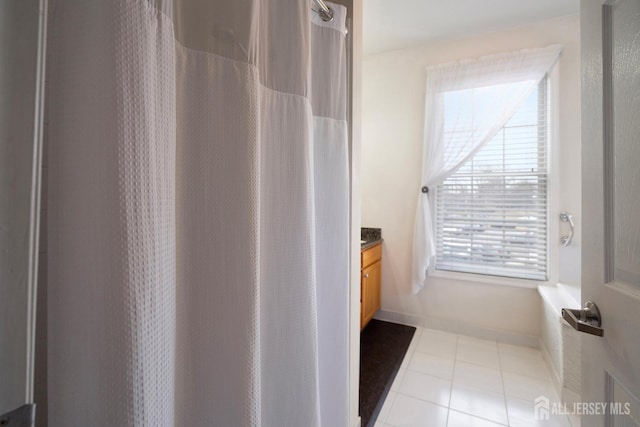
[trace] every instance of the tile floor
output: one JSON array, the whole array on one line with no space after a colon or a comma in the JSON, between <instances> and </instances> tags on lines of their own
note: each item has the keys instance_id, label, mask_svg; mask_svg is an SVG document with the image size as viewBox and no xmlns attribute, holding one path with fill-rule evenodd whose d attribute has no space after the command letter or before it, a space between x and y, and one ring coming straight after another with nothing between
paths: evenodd
<instances>
[{"instance_id":1,"label":"tile floor","mask_svg":"<svg viewBox=\"0 0 640 427\"><path fill-rule=\"evenodd\" d=\"M376 422L374 427L484 427L507 426L577 427L579 420L570 420L566 415L552 415L550 420L534 420L534 399L542 395L547 396L552 403L559 401L547 367L539 350L427 329L418 328Z\"/></svg>"}]
</instances>

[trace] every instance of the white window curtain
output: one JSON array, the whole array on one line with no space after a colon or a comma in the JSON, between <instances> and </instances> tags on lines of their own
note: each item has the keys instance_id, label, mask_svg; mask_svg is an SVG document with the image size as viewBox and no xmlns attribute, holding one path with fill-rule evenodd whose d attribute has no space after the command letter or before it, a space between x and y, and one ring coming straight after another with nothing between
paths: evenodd
<instances>
[{"instance_id":1,"label":"white window curtain","mask_svg":"<svg viewBox=\"0 0 640 427\"><path fill-rule=\"evenodd\" d=\"M493 137L508 121L557 61L563 46L553 45L545 48L525 50L436 66L427 69L422 179L422 190L418 200L414 230L412 270L412 292L417 293L423 288L427 274L436 253L434 226L428 192L456 171Z\"/></svg>"},{"instance_id":2,"label":"white window curtain","mask_svg":"<svg viewBox=\"0 0 640 427\"><path fill-rule=\"evenodd\" d=\"M346 8L333 4L334 20L326 24L311 11L311 1L262 0L52 0L48 73L48 332L48 405L50 426L348 426L348 179L346 101Z\"/></svg>"}]
</instances>

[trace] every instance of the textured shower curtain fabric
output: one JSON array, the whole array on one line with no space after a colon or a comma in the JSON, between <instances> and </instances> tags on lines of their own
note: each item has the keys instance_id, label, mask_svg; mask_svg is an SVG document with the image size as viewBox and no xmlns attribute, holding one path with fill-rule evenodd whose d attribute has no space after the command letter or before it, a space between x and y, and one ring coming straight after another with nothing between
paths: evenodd
<instances>
[{"instance_id":1,"label":"textured shower curtain fabric","mask_svg":"<svg viewBox=\"0 0 640 427\"><path fill-rule=\"evenodd\" d=\"M427 69L422 177L421 186L426 186L430 191L419 194L415 219L413 245L412 270L412 291L417 294L424 286L428 271L436 254L434 225L430 197L438 185L455 172L497 134L556 63L563 48L557 44L545 48L524 50L435 66Z\"/></svg>"},{"instance_id":2,"label":"textured shower curtain fabric","mask_svg":"<svg viewBox=\"0 0 640 427\"><path fill-rule=\"evenodd\" d=\"M53 0L51 6L48 93L49 192L48 233L48 366L49 426L344 426L348 424L348 177L346 102L346 9L334 4L334 20L326 24L311 11L309 1L211 0Z\"/></svg>"}]
</instances>

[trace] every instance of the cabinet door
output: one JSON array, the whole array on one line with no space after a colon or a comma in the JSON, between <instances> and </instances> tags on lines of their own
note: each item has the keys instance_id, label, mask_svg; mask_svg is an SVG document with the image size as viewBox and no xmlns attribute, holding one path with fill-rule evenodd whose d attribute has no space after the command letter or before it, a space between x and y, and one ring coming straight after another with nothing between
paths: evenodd
<instances>
[{"instance_id":1,"label":"cabinet door","mask_svg":"<svg viewBox=\"0 0 640 427\"><path fill-rule=\"evenodd\" d=\"M371 319L380 307L381 301L380 291L381 279L381 261L379 260L363 270L361 274L362 286L362 327L364 327Z\"/></svg>"}]
</instances>

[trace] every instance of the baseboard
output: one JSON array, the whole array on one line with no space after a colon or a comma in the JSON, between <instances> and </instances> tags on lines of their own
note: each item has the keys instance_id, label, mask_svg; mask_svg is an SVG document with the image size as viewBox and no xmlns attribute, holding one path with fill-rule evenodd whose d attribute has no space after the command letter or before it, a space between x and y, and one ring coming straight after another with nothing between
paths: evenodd
<instances>
[{"instance_id":1,"label":"baseboard","mask_svg":"<svg viewBox=\"0 0 640 427\"><path fill-rule=\"evenodd\" d=\"M362 417L358 416L353 425L353 427L361 427L361 418Z\"/></svg>"},{"instance_id":2,"label":"baseboard","mask_svg":"<svg viewBox=\"0 0 640 427\"><path fill-rule=\"evenodd\" d=\"M379 310L374 316L375 319L396 323L417 327L423 327L423 317L421 316L414 315L391 311L383 310Z\"/></svg>"},{"instance_id":3,"label":"baseboard","mask_svg":"<svg viewBox=\"0 0 640 427\"><path fill-rule=\"evenodd\" d=\"M440 330L461 335L471 336L482 339L493 340L509 344L524 346L534 348L539 348L540 344L538 337L515 333L515 332L485 328L465 323L450 319L445 319L427 316L421 316L391 311L385 310L379 310L374 317L379 320L394 322L408 325Z\"/></svg>"}]
</instances>

